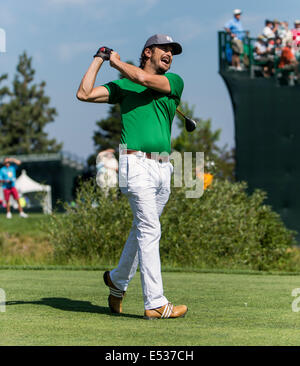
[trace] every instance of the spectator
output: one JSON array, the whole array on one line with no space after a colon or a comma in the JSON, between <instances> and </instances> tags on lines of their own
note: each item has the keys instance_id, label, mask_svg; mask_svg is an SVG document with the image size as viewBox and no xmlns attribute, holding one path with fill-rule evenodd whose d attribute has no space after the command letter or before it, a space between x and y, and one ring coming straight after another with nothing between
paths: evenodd
<instances>
[{"instance_id":1,"label":"spectator","mask_svg":"<svg viewBox=\"0 0 300 366\"><path fill-rule=\"evenodd\" d=\"M275 39L279 37L279 33L280 25L281 24L279 20L275 19L274 21L273 19L273 26L272 30L274 34L274 37Z\"/></svg>"},{"instance_id":2,"label":"spectator","mask_svg":"<svg viewBox=\"0 0 300 366\"><path fill-rule=\"evenodd\" d=\"M271 60L274 60L275 50L275 39L271 38L266 41L267 52L268 56Z\"/></svg>"},{"instance_id":3,"label":"spectator","mask_svg":"<svg viewBox=\"0 0 300 366\"><path fill-rule=\"evenodd\" d=\"M239 9L235 9L233 12L233 18L229 21L226 23L224 27L227 33L230 34L231 38L231 45L233 54L232 57L232 65L236 70L241 71L242 69L240 62L240 58L243 54L244 52L243 41L245 33L240 19L241 17L242 11Z\"/></svg>"},{"instance_id":4,"label":"spectator","mask_svg":"<svg viewBox=\"0 0 300 366\"><path fill-rule=\"evenodd\" d=\"M274 51L274 55L276 58L280 58L281 57L282 49L282 44L283 42L281 38L279 37L278 36L275 40Z\"/></svg>"},{"instance_id":5,"label":"spectator","mask_svg":"<svg viewBox=\"0 0 300 366\"><path fill-rule=\"evenodd\" d=\"M279 30L279 36L282 40L282 46L285 47L287 42L292 42L293 38L293 34L291 30L289 29L289 25L287 21L283 21Z\"/></svg>"},{"instance_id":6,"label":"spectator","mask_svg":"<svg viewBox=\"0 0 300 366\"><path fill-rule=\"evenodd\" d=\"M262 32L262 35L267 39L275 39L275 35L273 31L273 23L272 21L267 19L265 22L265 26Z\"/></svg>"},{"instance_id":7,"label":"spectator","mask_svg":"<svg viewBox=\"0 0 300 366\"><path fill-rule=\"evenodd\" d=\"M273 71L273 64L274 66L273 59L274 58L269 52L269 50L267 46L267 42L264 36L260 34L257 38L257 40L254 45L254 51L253 56L255 61L259 62L263 67L263 74L265 77L269 77L272 75Z\"/></svg>"},{"instance_id":8,"label":"spectator","mask_svg":"<svg viewBox=\"0 0 300 366\"><path fill-rule=\"evenodd\" d=\"M107 192L107 189L111 187L116 187L118 182L117 178L118 166L118 162L114 155L115 149L107 149L100 152L97 157L96 162L96 166L97 172L96 181L99 187L103 189Z\"/></svg>"},{"instance_id":9,"label":"spectator","mask_svg":"<svg viewBox=\"0 0 300 366\"><path fill-rule=\"evenodd\" d=\"M292 42L287 42L286 46L282 49L282 52L280 60L278 67L282 70L283 74L283 77L286 78L291 77L291 72L295 72L295 77L298 81L299 79L299 64L292 50Z\"/></svg>"},{"instance_id":10,"label":"spectator","mask_svg":"<svg viewBox=\"0 0 300 366\"><path fill-rule=\"evenodd\" d=\"M11 220L12 216L9 201L11 194L16 201L17 201L19 213L21 217L26 218L29 216L25 213L24 213L20 203L18 192L15 187L16 175L16 166L21 164L21 161L17 159L5 157L4 162L4 166L0 169L1 180L3 184L3 190L4 198L6 202L6 210L7 212L6 217Z\"/></svg>"},{"instance_id":11,"label":"spectator","mask_svg":"<svg viewBox=\"0 0 300 366\"><path fill-rule=\"evenodd\" d=\"M299 62L300 60L300 46L299 44L297 48L296 48L294 53L297 61Z\"/></svg>"},{"instance_id":12,"label":"spectator","mask_svg":"<svg viewBox=\"0 0 300 366\"><path fill-rule=\"evenodd\" d=\"M294 23L295 28L292 31L293 41L293 45L297 48L300 43L300 20L296 20Z\"/></svg>"}]
</instances>

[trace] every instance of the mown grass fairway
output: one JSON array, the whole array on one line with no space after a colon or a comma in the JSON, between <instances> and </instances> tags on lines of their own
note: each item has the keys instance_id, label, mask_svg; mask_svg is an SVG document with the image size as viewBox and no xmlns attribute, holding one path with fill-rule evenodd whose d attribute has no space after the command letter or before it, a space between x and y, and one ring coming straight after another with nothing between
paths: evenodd
<instances>
[{"instance_id":1,"label":"mown grass fairway","mask_svg":"<svg viewBox=\"0 0 300 366\"><path fill-rule=\"evenodd\" d=\"M0 287L6 291L6 312L0 312L0 345L59 345L154 346L176 345L181 346L216 345L299 345L300 312L292 312L292 303L295 298L291 296L292 289L300 287L299 276L275 275L163 272L165 293L171 302L188 304L189 310L187 315L184 319L151 321L143 320L143 305L139 274L133 279L124 302L124 312L122 316L110 314L107 307L107 290L102 281L102 271L64 270L15 270L5 269L0 271Z\"/></svg>"}]
</instances>

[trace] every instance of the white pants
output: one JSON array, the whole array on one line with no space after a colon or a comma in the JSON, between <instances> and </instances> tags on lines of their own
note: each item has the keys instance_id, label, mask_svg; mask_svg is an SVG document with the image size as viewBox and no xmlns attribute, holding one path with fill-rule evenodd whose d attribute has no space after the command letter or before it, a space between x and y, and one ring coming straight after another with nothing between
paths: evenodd
<instances>
[{"instance_id":1,"label":"white pants","mask_svg":"<svg viewBox=\"0 0 300 366\"><path fill-rule=\"evenodd\" d=\"M173 167L171 163L167 162L159 162L155 160L130 154L131 155L120 155L119 164L119 178L120 186L125 185L123 181L127 181L127 187L121 187L121 191L127 196L133 213L133 224L128 238L126 242L117 268L110 272L111 279L115 286L121 290L126 291L129 283L135 274L139 264L143 293L145 310L156 308L165 305L168 301L163 294L163 289L159 248L159 243L161 235L161 228L159 218L169 198L170 192L170 183Z\"/></svg>"}]
</instances>

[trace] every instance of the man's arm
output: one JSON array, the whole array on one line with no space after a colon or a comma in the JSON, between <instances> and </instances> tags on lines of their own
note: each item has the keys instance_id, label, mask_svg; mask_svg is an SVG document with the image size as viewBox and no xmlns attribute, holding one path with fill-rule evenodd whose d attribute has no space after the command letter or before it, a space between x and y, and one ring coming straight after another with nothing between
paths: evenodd
<instances>
[{"instance_id":1,"label":"man's arm","mask_svg":"<svg viewBox=\"0 0 300 366\"><path fill-rule=\"evenodd\" d=\"M76 96L79 100L87 102L104 103L108 102L109 98L109 93L107 89L103 86L94 87L95 81L98 73L104 61L101 57L95 57L84 76L81 82L77 92Z\"/></svg>"},{"instance_id":2,"label":"man's arm","mask_svg":"<svg viewBox=\"0 0 300 366\"><path fill-rule=\"evenodd\" d=\"M235 33L232 33L230 28L225 28L225 31L230 34L230 36L234 38L236 35Z\"/></svg>"},{"instance_id":3,"label":"man's arm","mask_svg":"<svg viewBox=\"0 0 300 366\"><path fill-rule=\"evenodd\" d=\"M8 158L7 160L12 163L17 164L15 165L20 165L21 163L21 161L15 158Z\"/></svg>"},{"instance_id":4,"label":"man's arm","mask_svg":"<svg viewBox=\"0 0 300 366\"><path fill-rule=\"evenodd\" d=\"M235 38L233 37L237 36L232 32L232 20L231 20L227 22L224 26L225 31L231 35L231 37Z\"/></svg>"},{"instance_id":5,"label":"man's arm","mask_svg":"<svg viewBox=\"0 0 300 366\"><path fill-rule=\"evenodd\" d=\"M163 75L151 74L145 71L138 67L121 61L119 56L116 52L112 52L110 58L110 64L128 79L136 83L163 93L169 94L171 91L170 83L167 77Z\"/></svg>"}]
</instances>

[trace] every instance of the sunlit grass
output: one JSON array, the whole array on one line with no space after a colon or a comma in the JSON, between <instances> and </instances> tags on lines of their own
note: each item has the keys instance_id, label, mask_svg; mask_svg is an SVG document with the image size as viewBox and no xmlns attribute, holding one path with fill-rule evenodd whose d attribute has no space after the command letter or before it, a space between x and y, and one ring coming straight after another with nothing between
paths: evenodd
<instances>
[{"instance_id":1,"label":"sunlit grass","mask_svg":"<svg viewBox=\"0 0 300 366\"><path fill-rule=\"evenodd\" d=\"M143 319L143 306L141 286L138 273L131 283L124 301L124 314L120 316L110 314L107 307L107 299L108 291L102 281L102 271L34 270L0 270L0 287L4 289L7 297L6 312L0 314L0 345L108 345L112 346L133 345L163 346L170 345L299 345L299 313L292 312L292 289L299 287L298 276L258 275L254 274L180 273L163 272L165 294L168 299L176 304L188 304L189 310L185 318L172 320L147 321Z\"/></svg>"}]
</instances>

